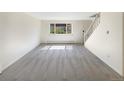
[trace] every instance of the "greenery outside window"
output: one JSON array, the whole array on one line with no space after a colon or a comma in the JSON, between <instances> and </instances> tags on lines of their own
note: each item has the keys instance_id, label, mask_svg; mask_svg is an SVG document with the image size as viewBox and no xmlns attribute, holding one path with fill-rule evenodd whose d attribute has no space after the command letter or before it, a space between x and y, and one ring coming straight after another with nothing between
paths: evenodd
<instances>
[{"instance_id":1,"label":"greenery outside window","mask_svg":"<svg viewBox=\"0 0 124 93\"><path fill-rule=\"evenodd\" d=\"M71 24L50 24L50 34L71 34L72 30L72 28Z\"/></svg>"}]
</instances>

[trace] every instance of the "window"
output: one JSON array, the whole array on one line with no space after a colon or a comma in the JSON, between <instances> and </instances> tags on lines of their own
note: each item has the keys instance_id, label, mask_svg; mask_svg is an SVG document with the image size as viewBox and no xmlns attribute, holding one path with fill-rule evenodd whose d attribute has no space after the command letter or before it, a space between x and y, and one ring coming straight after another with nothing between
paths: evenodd
<instances>
[{"instance_id":1,"label":"window","mask_svg":"<svg viewBox=\"0 0 124 93\"><path fill-rule=\"evenodd\" d=\"M53 33L54 35L54 24L50 24L50 33Z\"/></svg>"},{"instance_id":2,"label":"window","mask_svg":"<svg viewBox=\"0 0 124 93\"><path fill-rule=\"evenodd\" d=\"M72 30L72 28L71 24L50 24L50 34L71 34Z\"/></svg>"}]
</instances>

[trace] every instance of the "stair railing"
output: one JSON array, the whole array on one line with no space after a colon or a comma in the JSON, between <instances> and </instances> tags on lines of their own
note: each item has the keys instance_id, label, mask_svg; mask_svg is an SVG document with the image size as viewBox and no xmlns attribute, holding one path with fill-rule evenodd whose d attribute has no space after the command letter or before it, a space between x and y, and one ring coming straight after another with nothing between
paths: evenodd
<instances>
[{"instance_id":1,"label":"stair railing","mask_svg":"<svg viewBox=\"0 0 124 93\"><path fill-rule=\"evenodd\" d=\"M95 19L94 19L86 32L84 32L84 44L86 42L92 33L93 33L100 23L100 13L96 14L96 15Z\"/></svg>"}]
</instances>

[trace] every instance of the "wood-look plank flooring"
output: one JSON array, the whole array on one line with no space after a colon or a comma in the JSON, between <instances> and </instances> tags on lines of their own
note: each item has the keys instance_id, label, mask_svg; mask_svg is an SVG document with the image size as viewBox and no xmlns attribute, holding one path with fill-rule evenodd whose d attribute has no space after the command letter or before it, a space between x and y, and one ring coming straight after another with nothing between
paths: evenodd
<instances>
[{"instance_id":1,"label":"wood-look plank flooring","mask_svg":"<svg viewBox=\"0 0 124 93\"><path fill-rule=\"evenodd\" d=\"M90 81L95 80L93 81L114 80L122 80L121 76L120 76L112 69L103 62L98 58L81 45L79 44L42 44L36 48L29 53L27 54L12 65L5 70L3 72L0 76L0 81Z\"/></svg>"}]
</instances>

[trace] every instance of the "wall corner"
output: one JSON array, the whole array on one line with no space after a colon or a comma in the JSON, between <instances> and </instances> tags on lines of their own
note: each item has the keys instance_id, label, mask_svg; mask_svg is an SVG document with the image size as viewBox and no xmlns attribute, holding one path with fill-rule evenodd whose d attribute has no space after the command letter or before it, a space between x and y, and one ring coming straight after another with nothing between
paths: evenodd
<instances>
[{"instance_id":1,"label":"wall corner","mask_svg":"<svg viewBox=\"0 0 124 93\"><path fill-rule=\"evenodd\" d=\"M123 60L122 67L122 75L124 78L124 12L122 12L122 18L123 16L122 21L122 31L123 29L122 34L122 40L123 38L122 43L122 52L123 50L122 55L122 62Z\"/></svg>"}]
</instances>

